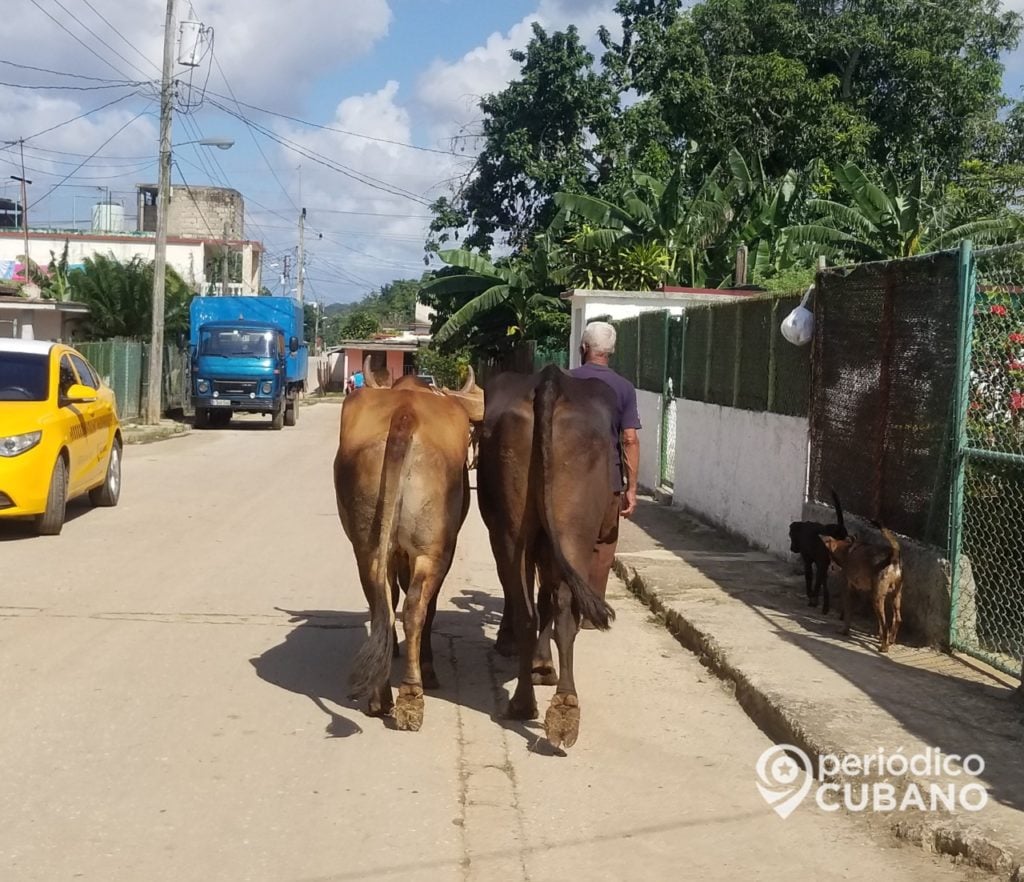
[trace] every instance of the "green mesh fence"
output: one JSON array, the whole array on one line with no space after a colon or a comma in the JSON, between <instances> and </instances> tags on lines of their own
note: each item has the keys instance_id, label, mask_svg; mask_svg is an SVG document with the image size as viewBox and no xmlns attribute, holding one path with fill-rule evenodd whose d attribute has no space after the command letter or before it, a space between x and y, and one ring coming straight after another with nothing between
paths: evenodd
<instances>
[{"instance_id":1,"label":"green mesh fence","mask_svg":"<svg viewBox=\"0 0 1024 882\"><path fill-rule=\"evenodd\" d=\"M958 563L954 586L951 643L1005 671L1020 676L1024 646L1024 301L1020 282L1024 282L1024 246L979 252L976 256L976 289L964 293L974 294L973 315L964 315L970 334L970 349L964 353L961 440L963 472L955 497L961 511L954 513L954 558Z\"/></svg>"},{"instance_id":2,"label":"green mesh fence","mask_svg":"<svg viewBox=\"0 0 1024 882\"><path fill-rule=\"evenodd\" d=\"M569 354L568 350L562 349L557 350L538 347L535 351L533 356L534 364L534 371L539 371L549 364L554 364L562 368L568 368L569 360Z\"/></svg>"},{"instance_id":3,"label":"green mesh fence","mask_svg":"<svg viewBox=\"0 0 1024 882\"><path fill-rule=\"evenodd\" d=\"M711 307L710 345L709 372L706 402L725 406L733 406L734 397L736 360L739 352L739 342L737 338L737 318L738 313L733 304L729 304L724 307L720 306Z\"/></svg>"},{"instance_id":4,"label":"green mesh fence","mask_svg":"<svg viewBox=\"0 0 1024 882\"><path fill-rule=\"evenodd\" d=\"M734 406L747 410L764 411L768 409L768 385L771 343L772 300L758 298L736 303L739 338L739 347L736 356L736 373L734 387Z\"/></svg>"},{"instance_id":5,"label":"green mesh fence","mask_svg":"<svg viewBox=\"0 0 1024 882\"><path fill-rule=\"evenodd\" d=\"M613 322L617 332L616 345L616 350L610 364L613 369L636 386L638 381L639 319L634 317Z\"/></svg>"},{"instance_id":6,"label":"green mesh fence","mask_svg":"<svg viewBox=\"0 0 1024 882\"><path fill-rule=\"evenodd\" d=\"M636 385L640 389L661 394L664 390L666 375L667 335L667 324L668 314L664 311L652 311L639 314L639 338L637 359L638 367L638 380Z\"/></svg>"},{"instance_id":7,"label":"green mesh fence","mask_svg":"<svg viewBox=\"0 0 1024 882\"><path fill-rule=\"evenodd\" d=\"M705 383L707 372L708 335L710 324L710 307L687 308L684 332L682 380L679 386L683 398L700 401L705 400Z\"/></svg>"},{"instance_id":8,"label":"green mesh fence","mask_svg":"<svg viewBox=\"0 0 1024 882\"><path fill-rule=\"evenodd\" d=\"M115 393L119 420L137 419L141 414L143 366L143 343L139 341L116 339L107 341L81 343L77 347Z\"/></svg>"},{"instance_id":9,"label":"green mesh fence","mask_svg":"<svg viewBox=\"0 0 1024 882\"><path fill-rule=\"evenodd\" d=\"M781 415L805 417L808 413L811 373L811 346L795 346L786 341L780 330L781 322L800 302L802 295L793 295L776 299L770 326L770 348L773 356L769 373L769 410Z\"/></svg>"}]
</instances>

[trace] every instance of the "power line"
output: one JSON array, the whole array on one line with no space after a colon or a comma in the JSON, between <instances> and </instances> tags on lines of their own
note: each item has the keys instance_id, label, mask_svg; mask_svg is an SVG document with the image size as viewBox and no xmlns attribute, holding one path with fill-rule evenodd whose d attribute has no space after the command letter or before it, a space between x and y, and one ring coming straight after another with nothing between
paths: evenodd
<instances>
[{"instance_id":1,"label":"power line","mask_svg":"<svg viewBox=\"0 0 1024 882\"><path fill-rule=\"evenodd\" d=\"M53 0L70 18L124 62L144 76L146 75L144 71L111 46L90 28L79 18L72 12L59 0Z\"/></svg>"},{"instance_id":2,"label":"power line","mask_svg":"<svg viewBox=\"0 0 1024 882\"><path fill-rule=\"evenodd\" d=\"M125 123L104 141L97 150L46 192L43 197L34 201L31 205L27 206L25 210L38 204L44 200L66 181L70 178L105 146L129 126L142 117L151 105L147 103L146 108Z\"/></svg>"},{"instance_id":3,"label":"power line","mask_svg":"<svg viewBox=\"0 0 1024 882\"><path fill-rule=\"evenodd\" d=\"M418 195L404 189L341 164L327 157L280 136L238 114L217 101L210 102L227 114L252 126L263 135L302 156L367 186L395 196L406 198L429 207L430 202Z\"/></svg>"},{"instance_id":4,"label":"power line","mask_svg":"<svg viewBox=\"0 0 1024 882\"><path fill-rule=\"evenodd\" d=\"M414 150L462 158L469 158L455 152L432 148L347 130L336 127L316 123L240 101L232 95L232 99L235 103L252 110L288 120L308 127L324 130L381 143L386 143ZM227 97L212 91L209 94L227 101Z\"/></svg>"},{"instance_id":5,"label":"power line","mask_svg":"<svg viewBox=\"0 0 1024 882\"><path fill-rule=\"evenodd\" d=\"M28 84L20 83L0 82L0 86L19 89L32 90L88 91L95 91L106 90L128 86L136 86L145 85L146 82L135 82L126 81L102 85L83 86L54 84Z\"/></svg>"},{"instance_id":6,"label":"power line","mask_svg":"<svg viewBox=\"0 0 1024 882\"><path fill-rule=\"evenodd\" d=\"M71 123L87 117L103 110L138 94L138 90L134 90L124 95L98 107L78 115L70 119L28 136L22 140L28 141L46 134ZM151 102L147 104L147 110L151 103Z\"/></svg>"},{"instance_id":7,"label":"power line","mask_svg":"<svg viewBox=\"0 0 1024 882\"><path fill-rule=\"evenodd\" d=\"M224 239L223 235L217 235L213 230L202 211L200 205L186 179L180 165L177 161L172 159L172 164L177 167L178 171L186 190L193 202L193 204L200 216L204 224L210 233L211 238L220 239Z\"/></svg>"},{"instance_id":8,"label":"power line","mask_svg":"<svg viewBox=\"0 0 1024 882\"><path fill-rule=\"evenodd\" d=\"M56 24L92 54L117 73L126 78L123 72L113 65L109 60L105 58L69 29L57 18L42 6L38 0L30 0L35 6Z\"/></svg>"},{"instance_id":9,"label":"power line","mask_svg":"<svg viewBox=\"0 0 1024 882\"><path fill-rule=\"evenodd\" d=\"M117 80L61 71L18 63L5 59L0 59L0 64L2 64L21 69L78 79L97 82L129 84L131 81L127 79Z\"/></svg>"},{"instance_id":10,"label":"power line","mask_svg":"<svg viewBox=\"0 0 1024 882\"><path fill-rule=\"evenodd\" d=\"M159 73L161 68L154 62L146 56L114 25L107 19L87 0L81 1L114 32L127 45L138 55L155 69Z\"/></svg>"}]
</instances>

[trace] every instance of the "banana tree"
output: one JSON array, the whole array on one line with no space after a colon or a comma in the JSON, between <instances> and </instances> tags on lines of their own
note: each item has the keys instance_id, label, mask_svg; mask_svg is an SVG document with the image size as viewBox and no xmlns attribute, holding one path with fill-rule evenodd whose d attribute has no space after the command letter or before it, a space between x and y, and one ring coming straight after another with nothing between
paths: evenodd
<instances>
[{"instance_id":1,"label":"banana tree","mask_svg":"<svg viewBox=\"0 0 1024 882\"><path fill-rule=\"evenodd\" d=\"M940 184L927 178L922 169L906 181L900 181L889 169L875 180L852 162L833 171L839 193L845 200L812 199L807 202L807 209L818 217L813 223L792 226L785 232L791 248L810 248L835 259L867 261L901 258L953 247L966 238L982 242L996 241L1011 234L1017 225L1012 217L982 217L963 223L951 222L952 214L944 205L943 189Z\"/></svg>"},{"instance_id":2,"label":"banana tree","mask_svg":"<svg viewBox=\"0 0 1024 882\"><path fill-rule=\"evenodd\" d=\"M510 312L513 320L506 325L506 336L524 336L528 328L532 311L540 307L563 308L557 294L559 290L551 275L549 242L541 236L529 253L517 257L502 265L496 264L480 253L461 249L443 250L437 254L449 266L463 270L458 274L438 277L422 286L421 293L429 297L462 296L470 295L471 299L454 312L432 337L436 343L443 344L465 334L488 316L500 310Z\"/></svg>"}]
</instances>

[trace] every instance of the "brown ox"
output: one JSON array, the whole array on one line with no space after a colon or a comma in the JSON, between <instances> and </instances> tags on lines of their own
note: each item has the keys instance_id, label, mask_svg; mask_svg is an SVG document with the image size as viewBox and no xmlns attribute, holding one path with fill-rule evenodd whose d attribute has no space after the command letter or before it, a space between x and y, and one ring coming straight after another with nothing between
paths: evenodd
<instances>
[{"instance_id":1,"label":"brown ox","mask_svg":"<svg viewBox=\"0 0 1024 882\"><path fill-rule=\"evenodd\" d=\"M365 388L349 395L342 410L339 446L334 465L334 479L340 520L355 552L360 580L370 608L370 635L355 659L352 676L353 693L368 698L370 714L394 713L399 729L419 730L423 716L423 688L437 687L430 638L439 588L452 563L458 533L470 504L466 464L469 422L465 409L455 400L439 394L411 378L403 378L391 389ZM403 616L406 650L405 670L395 706L389 681L394 645L394 621L399 587L406 592Z\"/></svg>"},{"instance_id":2,"label":"brown ox","mask_svg":"<svg viewBox=\"0 0 1024 882\"><path fill-rule=\"evenodd\" d=\"M549 646L552 627L559 658L556 691L545 716L545 736L554 747L572 747L579 734L579 703L573 676L573 646L582 616L606 630L615 613L590 587L586 580L594 545L613 494L611 434L616 404L613 390L600 380L574 378L553 365L534 375L500 374L485 386L486 403L477 474L479 506L486 525L505 597L505 616L511 616L520 654L518 684L509 706L509 716L527 720L537 715L533 676L535 654L551 671ZM537 603L534 596L535 573L540 585ZM542 634L538 652L538 623Z\"/></svg>"}]
</instances>

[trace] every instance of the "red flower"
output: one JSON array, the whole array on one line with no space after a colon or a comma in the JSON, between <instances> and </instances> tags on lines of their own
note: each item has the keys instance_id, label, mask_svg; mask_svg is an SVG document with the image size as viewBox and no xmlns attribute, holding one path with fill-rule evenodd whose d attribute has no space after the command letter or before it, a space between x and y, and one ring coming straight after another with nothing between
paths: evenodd
<instances>
[{"instance_id":1,"label":"red flower","mask_svg":"<svg viewBox=\"0 0 1024 882\"><path fill-rule=\"evenodd\" d=\"M1009 343L1024 344L1024 333L1014 332L1009 335L1008 339Z\"/></svg>"},{"instance_id":2,"label":"red flower","mask_svg":"<svg viewBox=\"0 0 1024 882\"><path fill-rule=\"evenodd\" d=\"M1024 362L1014 360L1009 362L1008 366L1009 370L1014 371L1020 371L1024 370Z\"/></svg>"},{"instance_id":3,"label":"red flower","mask_svg":"<svg viewBox=\"0 0 1024 882\"><path fill-rule=\"evenodd\" d=\"M1019 410L1024 410L1024 393L1016 391L1011 392L1011 400L1010 404L1012 409L1016 411Z\"/></svg>"},{"instance_id":4,"label":"red flower","mask_svg":"<svg viewBox=\"0 0 1024 882\"><path fill-rule=\"evenodd\" d=\"M990 313L1004 318L1007 314L1007 310L1005 306L997 304L990 307Z\"/></svg>"}]
</instances>

